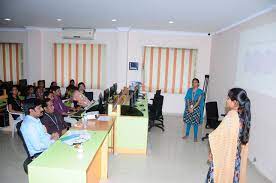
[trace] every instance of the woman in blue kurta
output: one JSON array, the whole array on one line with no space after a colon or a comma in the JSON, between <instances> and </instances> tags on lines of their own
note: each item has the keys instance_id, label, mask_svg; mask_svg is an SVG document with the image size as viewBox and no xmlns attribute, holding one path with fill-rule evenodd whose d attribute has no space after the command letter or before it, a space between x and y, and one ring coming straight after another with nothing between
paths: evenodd
<instances>
[{"instance_id":1,"label":"woman in blue kurta","mask_svg":"<svg viewBox=\"0 0 276 183\"><path fill-rule=\"evenodd\" d=\"M186 123L186 135L181 138L186 139L188 138L191 126L193 125L194 129L194 141L197 142L198 125L201 124L202 124L203 120L204 102L204 94L203 90L199 89L199 80L196 78L195 77L192 81L192 88L189 88L186 94L185 99L185 109L184 113L183 118L184 123ZM183 130L184 132L184 127Z\"/></svg>"}]
</instances>

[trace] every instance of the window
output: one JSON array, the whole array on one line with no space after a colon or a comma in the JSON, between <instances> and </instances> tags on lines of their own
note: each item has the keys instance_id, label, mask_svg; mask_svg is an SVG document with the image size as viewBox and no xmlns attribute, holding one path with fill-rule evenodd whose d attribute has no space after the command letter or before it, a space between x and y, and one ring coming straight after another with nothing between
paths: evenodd
<instances>
[{"instance_id":1,"label":"window","mask_svg":"<svg viewBox=\"0 0 276 183\"><path fill-rule=\"evenodd\" d=\"M104 82L105 60L105 45L99 44L78 44L58 43L54 43L54 54L55 76L55 80L58 84L64 87L68 86L70 79L75 79L76 83L83 82L85 83L87 88L91 88L98 89L102 88Z\"/></svg>"},{"instance_id":2,"label":"window","mask_svg":"<svg viewBox=\"0 0 276 183\"><path fill-rule=\"evenodd\" d=\"M12 81L15 83L16 83L21 79L23 78L23 44L21 43L0 43L0 79L6 81Z\"/></svg>"},{"instance_id":3,"label":"window","mask_svg":"<svg viewBox=\"0 0 276 183\"><path fill-rule=\"evenodd\" d=\"M144 91L152 92L160 88L164 93L185 93L188 88L191 87L191 81L195 75L196 62L197 56L197 49L172 48L150 47L145 46L144 49L143 68L144 66L143 75L143 86Z\"/></svg>"}]
</instances>

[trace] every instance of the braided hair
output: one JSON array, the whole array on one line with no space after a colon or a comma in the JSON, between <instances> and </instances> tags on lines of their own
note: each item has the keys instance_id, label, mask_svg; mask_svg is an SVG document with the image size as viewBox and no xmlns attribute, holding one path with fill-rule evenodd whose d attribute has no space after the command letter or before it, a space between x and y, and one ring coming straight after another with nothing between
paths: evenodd
<instances>
[{"instance_id":1,"label":"braided hair","mask_svg":"<svg viewBox=\"0 0 276 183\"><path fill-rule=\"evenodd\" d=\"M249 99L245 90L240 88L233 88L228 91L228 96L232 101L236 101L239 103L239 107L238 112L239 110L239 116L242 123L242 130L240 138L241 143L245 145L246 144L248 143L249 139L249 135L251 123L251 116L250 105L251 107L250 99Z\"/></svg>"}]
</instances>

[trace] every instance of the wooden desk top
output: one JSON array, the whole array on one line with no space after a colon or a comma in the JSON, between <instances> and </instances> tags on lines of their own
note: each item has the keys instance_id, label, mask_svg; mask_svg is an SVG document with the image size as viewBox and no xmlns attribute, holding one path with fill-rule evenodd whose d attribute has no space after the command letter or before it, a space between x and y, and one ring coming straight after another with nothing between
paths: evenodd
<instances>
[{"instance_id":1,"label":"wooden desk top","mask_svg":"<svg viewBox=\"0 0 276 183\"><path fill-rule=\"evenodd\" d=\"M76 123L76 124L71 127L71 129L81 130L85 130L86 128L86 130L95 131L110 131L114 123L115 118L114 117L110 117L113 118L109 121L101 121L94 119L96 120L88 120L87 125L87 126L88 127L84 128L81 120Z\"/></svg>"}]
</instances>

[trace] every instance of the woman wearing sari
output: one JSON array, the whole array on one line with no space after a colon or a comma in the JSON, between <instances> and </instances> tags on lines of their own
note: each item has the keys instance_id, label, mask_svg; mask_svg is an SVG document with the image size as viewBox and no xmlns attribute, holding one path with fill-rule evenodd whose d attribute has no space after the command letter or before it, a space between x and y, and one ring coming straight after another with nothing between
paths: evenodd
<instances>
[{"instance_id":1,"label":"woman wearing sari","mask_svg":"<svg viewBox=\"0 0 276 183\"><path fill-rule=\"evenodd\" d=\"M186 132L185 136L181 137L186 140L189 136L191 126L193 125L194 129L194 141L197 142L198 125L202 123L203 119L204 101L204 94L203 90L199 89L199 80L196 78L195 77L192 81L192 88L188 89L187 93L185 97L185 109L184 113L183 118L184 123L186 123ZM183 134L184 132L184 125L183 127Z\"/></svg>"},{"instance_id":2,"label":"woman wearing sari","mask_svg":"<svg viewBox=\"0 0 276 183\"><path fill-rule=\"evenodd\" d=\"M78 85L78 89L74 90L73 95L73 101L76 101L79 106L83 107L87 107L91 102L85 95L85 84L82 82L81 81Z\"/></svg>"},{"instance_id":3,"label":"woman wearing sari","mask_svg":"<svg viewBox=\"0 0 276 183\"><path fill-rule=\"evenodd\" d=\"M221 123L209 136L209 142L211 151L209 156L210 166L207 176L206 183L246 183L246 171L248 152L248 147L250 124L251 118L250 105L250 101L244 89L238 88L234 88L228 91L228 98L226 104L229 111Z\"/></svg>"}]
</instances>

